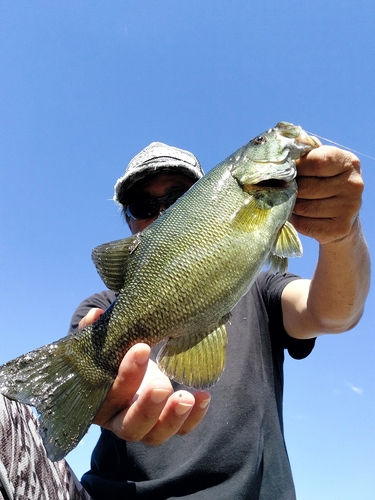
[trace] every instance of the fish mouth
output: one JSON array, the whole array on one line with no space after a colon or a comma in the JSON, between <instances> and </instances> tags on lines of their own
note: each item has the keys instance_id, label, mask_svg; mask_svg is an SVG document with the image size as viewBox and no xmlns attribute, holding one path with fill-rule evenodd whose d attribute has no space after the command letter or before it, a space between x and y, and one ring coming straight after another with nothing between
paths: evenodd
<instances>
[{"instance_id":1,"label":"fish mouth","mask_svg":"<svg viewBox=\"0 0 375 500\"><path fill-rule=\"evenodd\" d=\"M292 139L298 144L308 146L312 148L312 149L321 146L320 141L315 137L311 136L299 126L296 126L290 123L286 122L279 122L274 129L278 131L278 133L284 137Z\"/></svg>"},{"instance_id":2,"label":"fish mouth","mask_svg":"<svg viewBox=\"0 0 375 500\"><path fill-rule=\"evenodd\" d=\"M300 158L303 154L307 154L311 150L321 146L321 143L317 137L311 136L304 130L299 126L295 126L287 122L281 122L276 125L275 130L283 137L294 140L295 147L290 150L292 159L296 159Z\"/></svg>"},{"instance_id":3,"label":"fish mouth","mask_svg":"<svg viewBox=\"0 0 375 500\"><path fill-rule=\"evenodd\" d=\"M289 187L293 184L294 181L288 181L281 179L271 178L269 179L260 181L260 182L253 184L254 187L266 188L279 189L285 189Z\"/></svg>"}]
</instances>

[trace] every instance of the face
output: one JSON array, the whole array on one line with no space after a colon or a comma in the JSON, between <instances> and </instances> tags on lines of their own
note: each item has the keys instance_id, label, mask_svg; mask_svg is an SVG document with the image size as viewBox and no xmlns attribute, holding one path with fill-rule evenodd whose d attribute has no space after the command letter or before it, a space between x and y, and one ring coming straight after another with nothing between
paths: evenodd
<instances>
[{"instance_id":1,"label":"face","mask_svg":"<svg viewBox=\"0 0 375 500\"><path fill-rule=\"evenodd\" d=\"M152 176L144 181L139 183L133 188L131 197L134 199L140 199L143 197L161 197L166 195L173 190L184 188L189 189L194 184L195 180L181 174L167 173L161 173ZM128 218L128 224L132 234L134 234L144 229L152 223L160 214L160 212L166 208L161 204L159 213L152 217L145 219L140 219L136 220L132 218Z\"/></svg>"}]
</instances>

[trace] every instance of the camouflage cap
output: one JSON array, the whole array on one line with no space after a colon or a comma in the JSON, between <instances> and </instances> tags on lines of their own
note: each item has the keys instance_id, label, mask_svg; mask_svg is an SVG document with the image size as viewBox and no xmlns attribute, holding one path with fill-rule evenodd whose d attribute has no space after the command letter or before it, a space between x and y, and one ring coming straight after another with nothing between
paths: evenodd
<instances>
[{"instance_id":1,"label":"camouflage cap","mask_svg":"<svg viewBox=\"0 0 375 500\"><path fill-rule=\"evenodd\" d=\"M127 194L129 190L136 183L151 174L168 171L182 174L197 180L201 178L204 174L198 159L190 152L158 142L153 142L134 157L129 163L124 174L115 184L114 201L121 205L126 205L127 201Z\"/></svg>"}]
</instances>

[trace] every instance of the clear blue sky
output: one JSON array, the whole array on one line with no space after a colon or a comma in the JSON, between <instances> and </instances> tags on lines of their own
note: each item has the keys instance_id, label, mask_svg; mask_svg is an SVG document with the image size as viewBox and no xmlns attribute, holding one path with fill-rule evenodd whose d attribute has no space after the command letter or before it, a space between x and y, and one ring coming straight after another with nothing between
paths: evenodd
<instances>
[{"instance_id":1,"label":"clear blue sky","mask_svg":"<svg viewBox=\"0 0 375 500\"><path fill-rule=\"evenodd\" d=\"M0 187L0 271L1 363L66 334L71 314L79 302L87 296L104 288L89 257L93 246L128 234L112 198L113 186L132 156L152 141L161 141L194 151L206 171L257 134L283 120L375 157L375 0L299 0L254 2L247 0L225 2L194 0L38 1L2 0L0 7ZM305 361L286 360L285 419L286 436L299 500L373 500L375 493L374 291L370 294L362 322L348 334L320 339L312 355ZM361 216L370 248L375 246L374 209L375 161L361 156L366 188ZM88 468L90 453L98 432L94 429L68 458L78 475ZM310 278L318 252L314 242L303 238L305 257L290 263L291 270Z\"/></svg>"}]
</instances>

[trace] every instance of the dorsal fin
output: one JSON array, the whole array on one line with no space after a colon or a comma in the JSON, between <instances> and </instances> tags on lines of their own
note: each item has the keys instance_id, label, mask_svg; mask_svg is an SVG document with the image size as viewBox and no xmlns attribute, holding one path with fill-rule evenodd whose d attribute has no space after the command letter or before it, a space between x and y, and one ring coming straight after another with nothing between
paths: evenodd
<instances>
[{"instance_id":1,"label":"dorsal fin","mask_svg":"<svg viewBox=\"0 0 375 500\"><path fill-rule=\"evenodd\" d=\"M140 242L140 236L139 233L123 239L105 243L93 249L91 257L102 280L109 289L115 291L120 291L124 284L127 268L128 259Z\"/></svg>"}]
</instances>

